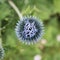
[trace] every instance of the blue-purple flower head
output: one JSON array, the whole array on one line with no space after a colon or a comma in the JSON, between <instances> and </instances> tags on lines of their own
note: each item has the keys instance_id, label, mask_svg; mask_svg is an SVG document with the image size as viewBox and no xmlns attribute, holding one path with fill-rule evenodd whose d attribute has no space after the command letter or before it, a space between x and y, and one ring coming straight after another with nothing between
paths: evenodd
<instances>
[{"instance_id":1,"label":"blue-purple flower head","mask_svg":"<svg viewBox=\"0 0 60 60\"><path fill-rule=\"evenodd\" d=\"M22 42L27 44L31 44L35 43L40 40L43 35L44 29L43 24L38 18L34 17L30 17L32 16L28 17L23 17L23 20L18 21L16 28L15 27L16 34L20 41L22 41Z\"/></svg>"},{"instance_id":2,"label":"blue-purple flower head","mask_svg":"<svg viewBox=\"0 0 60 60\"><path fill-rule=\"evenodd\" d=\"M4 51L3 48L0 48L0 59L3 59L4 55Z\"/></svg>"}]
</instances>

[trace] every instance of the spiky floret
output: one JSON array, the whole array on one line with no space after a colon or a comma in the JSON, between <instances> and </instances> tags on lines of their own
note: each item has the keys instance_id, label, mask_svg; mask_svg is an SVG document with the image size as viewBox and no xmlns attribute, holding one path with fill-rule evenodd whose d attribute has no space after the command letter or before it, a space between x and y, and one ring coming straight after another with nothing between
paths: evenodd
<instances>
[{"instance_id":1,"label":"spiky floret","mask_svg":"<svg viewBox=\"0 0 60 60\"><path fill-rule=\"evenodd\" d=\"M0 48L0 60L3 59L4 55L4 49L2 48Z\"/></svg>"},{"instance_id":2,"label":"spiky floret","mask_svg":"<svg viewBox=\"0 0 60 60\"><path fill-rule=\"evenodd\" d=\"M36 41L40 40L43 34L44 29L43 24L41 21L38 21L40 20L35 17L29 16L31 17L23 17L23 20L18 21L16 28L15 27L16 34L19 39L20 40L24 43L28 44L32 44L38 42Z\"/></svg>"}]
</instances>

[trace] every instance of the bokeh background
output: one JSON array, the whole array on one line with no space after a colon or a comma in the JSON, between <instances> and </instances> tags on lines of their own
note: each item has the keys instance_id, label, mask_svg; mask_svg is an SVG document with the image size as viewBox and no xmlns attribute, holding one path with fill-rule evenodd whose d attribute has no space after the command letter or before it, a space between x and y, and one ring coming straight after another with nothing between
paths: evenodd
<instances>
[{"instance_id":1,"label":"bokeh background","mask_svg":"<svg viewBox=\"0 0 60 60\"><path fill-rule=\"evenodd\" d=\"M60 0L13 0L13 1L19 9L23 15L24 16L29 16L29 15L38 17L40 19L43 21L45 29L44 28L45 32L45 33L41 40L36 44L30 45L31 46L27 45L26 45L20 42L16 36L15 32L14 28L15 29L16 24L19 19L18 15L16 13L13 8L9 5L8 0L0 0L0 19L1 27L0 25L1 29L1 36L0 38L2 38L2 41L3 47L5 51L5 55L3 60L60 60Z\"/></svg>"}]
</instances>

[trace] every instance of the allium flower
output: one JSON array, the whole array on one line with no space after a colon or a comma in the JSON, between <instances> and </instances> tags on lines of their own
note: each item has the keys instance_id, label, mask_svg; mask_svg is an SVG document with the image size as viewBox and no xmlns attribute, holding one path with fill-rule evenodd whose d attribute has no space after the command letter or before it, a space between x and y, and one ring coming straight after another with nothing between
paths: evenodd
<instances>
[{"instance_id":1,"label":"allium flower","mask_svg":"<svg viewBox=\"0 0 60 60\"><path fill-rule=\"evenodd\" d=\"M58 42L60 42L60 34L58 36L57 34L57 38L56 36Z\"/></svg>"},{"instance_id":2,"label":"allium flower","mask_svg":"<svg viewBox=\"0 0 60 60\"><path fill-rule=\"evenodd\" d=\"M24 43L28 44L32 43L30 44L36 43L40 38L41 40L41 38L43 34L43 28L44 30L43 23L41 21L37 21L40 20L34 17L30 17L32 16L28 17L23 17L23 20L18 21L16 28L15 27L16 34L19 39L20 40ZM38 38L39 38L39 39L38 40Z\"/></svg>"},{"instance_id":3,"label":"allium flower","mask_svg":"<svg viewBox=\"0 0 60 60\"><path fill-rule=\"evenodd\" d=\"M41 44L45 45L47 42L47 40L46 39L42 39L41 42Z\"/></svg>"},{"instance_id":4,"label":"allium flower","mask_svg":"<svg viewBox=\"0 0 60 60\"><path fill-rule=\"evenodd\" d=\"M43 58L39 55L35 55L37 56L34 56L34 60L41 60Z\"/></svg>"},{"instance_id":5,"label":"allium flower","mask_svg":"<svg viewBox=\"0 0 60 60\"><path fill-rule=\"evenodd\" d=\"M4 51L3 48L0 48L0 59L3 59L4 55Z\"/></svg>"}]
</instances>

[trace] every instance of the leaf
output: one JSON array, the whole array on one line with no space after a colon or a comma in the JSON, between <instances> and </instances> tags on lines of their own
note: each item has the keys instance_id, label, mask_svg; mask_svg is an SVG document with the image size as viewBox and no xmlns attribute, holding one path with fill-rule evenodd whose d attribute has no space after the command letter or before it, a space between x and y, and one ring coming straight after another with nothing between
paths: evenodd
<instances>
[{"instance_id":1,"label":"leaf","mask_svg":"<svg viewBox=\"0 0 60 60\"><path fill-rule=\"evenodd\" d=\"M32 0L34 1L30 0L28 5L24 8L23 7L22 11L24 15L27 14L25 15L30 15L28 14L36 16L42 19L43 20L48 19L49 18L51 13L53 13L53 2L49 0ZM31 3L31 1L32 1L32 2ZM49 1L50 1L50 2L49 3ZM25 13L26 14L24 14L24 13Z\"/></svg>"},{"instance_id":2,"label":"leaf","mask_svg":"<svg viewBox=\"0 0 60 60\"><path fill-rule=\"evenodd\" d=\"M0 0L0 3L4 3L6 1L4 0Z\"/></svg>"},{"instance_id":3,"label":"leaf","mask_svg":"<svg viewBox=\"0 0 60 60\"><path fill-rule=\"evenodd\" d=\"M54 11L56 14L56 12L60 13L60 0L53 0L54 2Z\"/></svg>"},{"instance_id":4,"label":"leaf","mask_svg":"<svg viewBox=\"0 0 60 60\"><path fill-rule=\"evenodd\" d=\"M8 30L7 28L6 37L6 45L13 47L16 47L16 38L17 40L15 33L15 31L14 30L9 28Z\"/></svg>"},{"instance_id":5,"label":"leaf","mask_svg":"<svg viewBox=\"0 0 60 60\"><path fill-rule=\"evenodd\" d=\"M2 4L0 4L0 20L4 19L4 18L10 14L10 10L8 4L4 3Z\"/></svg>"}]
</instances>

